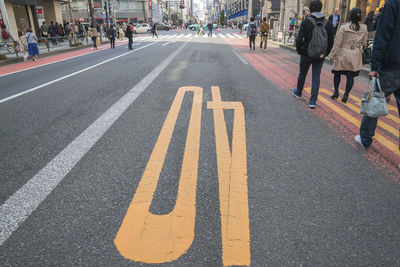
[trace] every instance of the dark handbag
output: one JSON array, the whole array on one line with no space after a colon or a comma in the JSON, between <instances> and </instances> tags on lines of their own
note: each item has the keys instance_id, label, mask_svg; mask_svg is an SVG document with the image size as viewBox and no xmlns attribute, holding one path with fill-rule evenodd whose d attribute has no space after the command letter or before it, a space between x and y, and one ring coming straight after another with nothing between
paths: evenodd
<instances>
[{"instance_id":1,"label":"dark handbag","mask_svg":"<svg viewBox=\"0 0 400 267\"><path fill-rule=\"evenodd\" d=\"M362 56L362 61L363 65L368 64L370 64L371 60L371 56L372 52L370 47L365 47L364 49L363 47Z\"/></svg>"}]
</instances>

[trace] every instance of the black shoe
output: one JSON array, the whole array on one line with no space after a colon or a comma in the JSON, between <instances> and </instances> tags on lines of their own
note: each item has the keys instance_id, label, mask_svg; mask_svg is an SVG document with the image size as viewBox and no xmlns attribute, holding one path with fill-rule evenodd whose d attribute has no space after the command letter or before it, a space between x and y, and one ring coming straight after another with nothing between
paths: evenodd
<instances>
[{"instance_id":1,"label":"black shoe","mask_svg":"<svg viewBox=\"0 0 400 267\"><path fill-rule=\"evenodd\" d=\"M344 94L344 95L341 100L343 103L347 103L348 99L349 94L348 96L348 94Z\"/></svg>"},{"instance_id":2,"label":"black shoe","mask_svg":"<svg viewBox=\"0 0 400 267\"><path fill-rule=\"evenodd\" d=\"M339 96L339 91L337 90L336 89L331 97L331 99L337 99Z\"/></svg>"}]
</instances>

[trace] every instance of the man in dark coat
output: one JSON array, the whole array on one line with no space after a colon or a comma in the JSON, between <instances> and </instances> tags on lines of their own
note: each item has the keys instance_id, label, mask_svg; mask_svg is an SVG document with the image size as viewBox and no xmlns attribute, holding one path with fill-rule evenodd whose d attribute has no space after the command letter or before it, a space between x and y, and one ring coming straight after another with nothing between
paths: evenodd
<instances>
[{"instance_id":1,"label":"man in dark coat","mask_svg":"<svg viewBox=\"0 0 400 267\"><path fill-rule=\"evenodd\" d=\"M129 23L127 26L126 30L126 34L125 34L128 39L128 46L129 50L133 50L133 27L132 23Z\"/></svg>"},{"instance_id":2,"label":"man in dark coat","mask_svg":"<svg viewBox=\"0 0 400 267\"><path fill-rule=\"evenodd\" d=\"M52 20L49 27L48 26L48 31L51 37L51 38L53 45L56 45L57 44L56 35L58 32L58 30L54 24L54 23Z\"/></svg>"},{"instance_id":3,"label":"man in dark coat","mask_svg":"<svg viewBox=\"0 0 400 267\"><path fill-rule=\"evenodd\" d=\"M397 104L399 116L400 118L400 32L400 20L398 19L400 16L400 2L397 0L387 0L381 15L376 31L371 61L371 70L369 74L370 78L376 77L380 78L383 90L388 99L393 92ZM364 116L360 128L360 135L355 135L354 141L367 149L372 144L375 131L377 126L378 118L375 118Z\"/></svg>"},{"instance_id":4,"label":"man in dark coat","mask_svg":"<svg viewBox=\"0 0 400 267\"><path fill-rule=\"evenodd\" d=\"M325 29L327 36L327 48L325 56L329 55L334 43L334 36L332 23L328 20L327 22L324 16L321 12L322 8L322 2L318 0L312 0L309 7L311 14L302 22L296 41L296 48L297 52L300 56L300 71L297 83L297 88L293 89L292 94L297 98L301 98L304 85L309 68L312 66L312 84L311 97L309 103L309 108L315 108L318 96L320 83L320 75L324 61L324 57L316 59L311 58L308 54L308 49L313 35L314 25L311 19L312 19L317 23L325 23Z\"/></svg>"},{"instance_id":5,"label":"man in dark coat","mask_svg":"<svg viewBox=\"0 0 400 267\"><path fill-rule=\"evenodd\" d=\"M337 7L334 11L334 13L329 16L328 20L332 23L334 31L334 34L335 36L338 29L339 23L340 25L340 19L339 10Z\"/></svg>"}]
</instances>

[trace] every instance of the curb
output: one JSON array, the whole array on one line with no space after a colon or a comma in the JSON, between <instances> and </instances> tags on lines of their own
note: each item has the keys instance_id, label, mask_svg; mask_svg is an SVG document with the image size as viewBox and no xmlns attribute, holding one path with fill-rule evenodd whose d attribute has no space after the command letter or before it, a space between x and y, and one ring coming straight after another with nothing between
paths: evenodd
<instances>
[{"instance_id":1,"label":"curb","mask_svg":"<svg viewBox=\"0 0 400 267\"><path fill-rule=\"evenodd\" d=\"M64 49L59 49L61 50L47 52L39 56L42 58L59 54L81 50L92 46L93 45L88 45L86 44L78 47L70 47L68 46ZM20 56L17 58L8 59L4 60L0 60L0 67L3 66L24 62L22 56ZM108 42L110 41L105 41L101 43L104 44L110 43Z\"/></svg>"},{"instance_id":2,"label":"curb","mask_svg":"<svg viewBox=\"0 0 400 267\"><path fill-rule=\"evenodd\" d=\"M288 51L293 52L297 54L296 48L295 47L291 47L286 45L279 44L279 47ZM360 69L360 75L362 75L364 77L368 77L369 71L369 70L364 67L361 71ZM330 64L328 65L333 65L333 63L329 58L325 58L325 63Z\"/></svg>"}]
</instances>

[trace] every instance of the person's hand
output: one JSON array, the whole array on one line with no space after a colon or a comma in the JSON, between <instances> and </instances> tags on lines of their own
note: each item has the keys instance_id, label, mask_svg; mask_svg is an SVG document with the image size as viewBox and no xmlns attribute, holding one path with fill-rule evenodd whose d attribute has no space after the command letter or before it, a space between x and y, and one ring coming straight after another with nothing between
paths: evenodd
<instances>
[{"instance_id":1,"label":"person's hand","mask_svg":"<svg viewBox=\"0 0 400 267\"><path fill-rule=\"evenodd\" d=\"M386 98L386 102L389 103L391 99L391 95L387 95Z\"/></svg>"},{"instance_id":2,"label":"person's hand","mask_svg":"<svg viewBox=\"0 0 400 267\"><path fill-rule=\"evenodd\" d=\"M374 71L371 71L369 74L369 78L371 79L375 78L373 77L379 78L379 73Z\"/></svg>"}]
</instances>

